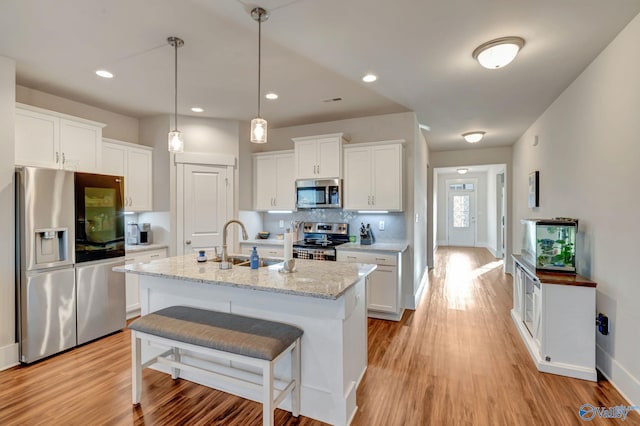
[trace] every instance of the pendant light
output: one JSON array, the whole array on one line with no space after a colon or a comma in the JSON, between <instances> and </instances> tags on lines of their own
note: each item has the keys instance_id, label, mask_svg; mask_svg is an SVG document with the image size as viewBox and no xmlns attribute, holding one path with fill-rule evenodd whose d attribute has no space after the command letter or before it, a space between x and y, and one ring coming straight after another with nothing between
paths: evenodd
<instances>
[{"instance_id":1,"label":"pendant light","mask_svg":"<svg viewBox=\"0 0 640 426\"><path fill-rule=\"evenodd\" d=\"M257 96L258 100L258 116L251 121L251 132L250 141L254 143L267 143L267 121L261 117L261 108L260 110L261 102L261 24L269 18L268 12L264 9L260 7L257 7L251 10L251 15L254 20L258 22L259 27L258 36L258 92Z\"/></svg>"},{"instance_id":2,"label":"pendant light","mask_svg":"<svg viewBox=\"0 0 640 426\"><path fill-rule=\"evenodd\" d=\"M174 118L174 129L168 133L168 151L174 153L180 153L184 151L184 142L182 134L178 129L178 108L177 104L178 88L178 67L177 50L184 45L184 41L178 37L172 36L167 38L167 42L175 49L175 79Z\"/></svg>"}]
</instances>

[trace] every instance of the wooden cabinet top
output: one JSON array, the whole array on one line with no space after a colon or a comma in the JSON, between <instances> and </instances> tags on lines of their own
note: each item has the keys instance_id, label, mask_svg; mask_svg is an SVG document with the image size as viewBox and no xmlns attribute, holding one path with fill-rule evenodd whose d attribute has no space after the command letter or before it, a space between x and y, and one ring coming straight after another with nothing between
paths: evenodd
<instances>
[{"instance_id":1,"label":"wooden cabinet top","mask_svg":"<svg viewBox=\"0 0 640 426\"><path fill-rule=\"evenodd\" d=\"M520 255L512 255L513 259L520 265L530 274L536 276L540 283L547 284L578 286L595 288L598 284L578 274L543 272L536 271L529 263L524 261Z\"/></svg>"}]
</instances>

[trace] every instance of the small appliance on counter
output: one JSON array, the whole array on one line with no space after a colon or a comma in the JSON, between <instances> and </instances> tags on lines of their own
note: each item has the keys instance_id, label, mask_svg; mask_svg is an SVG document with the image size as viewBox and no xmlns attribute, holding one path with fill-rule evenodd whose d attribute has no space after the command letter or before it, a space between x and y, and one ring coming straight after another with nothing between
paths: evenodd
<instances>
[{"instance_id":1,"label":"small appliance on counter","mask_svg":"<svg viewBox=\"0 0 640 426\"><path fill-rule=\"evenodd\" d=\"M152 236L151 225L148 223L143 223L139 225L138 226L138 244L143 245L147 245L152 243Z\"/></svg>"},{"instance_id":2,"label":"small appliance on counter","mask_svg":"<svg viewBox=\"0 0 640 426\"><path fill-rule=\"evenodd\" d=\"M363 245L370 245L374 243L375 243L375 238L369 224L368 223L365 227L364 223L361 223L360 234L360 244Z\"/></svg>"},{"instance_id":3,"label":"small appliance on counter","mask_svg":"<svg viewBox=\"0 0 640 426\"><path fill-rule=\"evenodd\" d=\"M127 245L137 245L138 243L138 225L137 223L129 222L127 225L126 237L126 241Z\"/></svg>"}]
</instances>

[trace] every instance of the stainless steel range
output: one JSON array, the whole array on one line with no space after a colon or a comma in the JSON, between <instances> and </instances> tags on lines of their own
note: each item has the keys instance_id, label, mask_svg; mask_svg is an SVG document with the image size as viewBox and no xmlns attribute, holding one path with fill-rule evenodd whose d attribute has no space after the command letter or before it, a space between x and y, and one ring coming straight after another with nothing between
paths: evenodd
<instances>
[{"instance_id":1,"label":"stainless steel range","mask_svg":"<svg viewBox=\"0 0 640 426\"><path fill-rule=\"evenodd\" d=\"M348 230L348 223L326 223L304 222L303 227L304 239L293 243L293 258L335 261L337 257L335 247L349 241Z\"/></svg>"}]
</instances>

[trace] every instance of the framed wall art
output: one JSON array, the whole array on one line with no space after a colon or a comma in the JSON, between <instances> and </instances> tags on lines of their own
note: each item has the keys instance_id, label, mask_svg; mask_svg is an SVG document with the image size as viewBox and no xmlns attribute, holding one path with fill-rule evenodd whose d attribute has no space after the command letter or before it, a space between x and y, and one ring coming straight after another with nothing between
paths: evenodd
<instances>
[{"instance_id":1,"label":"framed wall art","mask_svg":"<svg viewBox=\"0 0 640 426\"><path fill-rule=\"evenodd\" d=\"M539 207L539 171L536 171L529 174L528 179L528 208L534 208Z\"/></svg>"}]
</instances>

